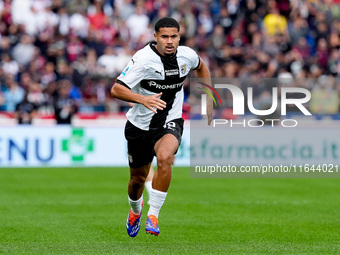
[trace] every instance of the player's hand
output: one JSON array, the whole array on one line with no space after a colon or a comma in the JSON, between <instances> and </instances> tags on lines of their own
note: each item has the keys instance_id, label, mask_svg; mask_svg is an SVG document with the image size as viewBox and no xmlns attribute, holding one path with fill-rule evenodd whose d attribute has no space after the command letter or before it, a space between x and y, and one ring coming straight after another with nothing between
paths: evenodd
<instances>
[{"instance_id":1,"label":"player's hand","mask_svg":"<svg viewBox=\"0 0 340 255\"><path fill-rule=\"evenodd\" d=\"M213 113L212 108L210 111L208 107L207 111L207 115L204 115L202 116L204 120L205 119L207 118L208 125L210 126L213 118Z\"/></svg>"},{"instance_id":2,"label":"player's hand","mask_svg":"<svg viewBox=\"0 0 340 255\"><path fill-rule=\"evenodd\" d=\"M213 118L213 114L212 109L210 112L207 108L208 123L209 127L210 126Z\"/></svg>"},{"instance_id":3,"label":"player's hand","mask_svg":"<svg viewBox=\"0 0 340 255\"><path fill-rule=\"evenodd\" d=\"M213 106L211 102L210 103L208 99L207 101L207 114L202 115L203 119L207 119L208 125L210 126L213 119Z\"/></svg>"},{"instance_id":4,"label":"player's hand","mask_svg":"<svg viewBox=\"0 0 340 255\"><path fill-rule=\"evenodd\" d=\"M145 96L142 103L145 107L149 109L155 113L157 113L157 110L163 110L166 106L166 102L162 100L159 98L162 94L162 91L161 93L149 96Z\"/></svg>"}]
</instances>

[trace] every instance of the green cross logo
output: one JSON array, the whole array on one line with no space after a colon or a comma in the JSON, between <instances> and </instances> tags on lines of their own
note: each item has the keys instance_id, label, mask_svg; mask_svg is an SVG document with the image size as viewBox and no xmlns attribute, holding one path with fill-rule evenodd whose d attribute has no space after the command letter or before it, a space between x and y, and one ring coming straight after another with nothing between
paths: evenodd
<instances>
[{"instance_id":1,"label":"green cross logo","mask_svg":"<svg viewBox=\"0 0 340 255\"><path fill-rule=\"evenodd\" d=\"M65 152L69 153L71 157L73 163L82 163L84 160L86 154L90 152L93 152L94 148L94 140L91 138L86 137L84 134L84 130L82 129L74 129L73 128L71 137L62 140L62 151Z\"/></svg>"}]
</instances>

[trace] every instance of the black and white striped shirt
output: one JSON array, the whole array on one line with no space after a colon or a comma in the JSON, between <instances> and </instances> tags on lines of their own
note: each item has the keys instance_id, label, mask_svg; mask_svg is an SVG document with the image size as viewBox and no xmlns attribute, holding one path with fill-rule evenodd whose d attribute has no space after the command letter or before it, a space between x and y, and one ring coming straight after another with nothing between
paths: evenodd
<instances>
[{"instance_id":1,"label":"black and white striped shirt","mask_svg":"<svg viewBox=\"0 0 340 255\"><path fill-rule=\"evenodd\" d=\"M124 70L118 78L117 82L127 87L136 93L148 96L163 92L161 99L166 102L167 106L162 110L158 110L157 114L147 108L141 104L136 104L127 112L126 116L131 123L142 130L147 130L160 127L172 120L182 117L182 109L184 96L183 91L183 87L184 81L190 70L198 68L200 62L199 57L195 51L188 47L184 46L178 46L176 54L170 57L165 57L160 54L155 47L155 43L150 43L140 50L136 52Z\"/></svg>"}]
</instances>

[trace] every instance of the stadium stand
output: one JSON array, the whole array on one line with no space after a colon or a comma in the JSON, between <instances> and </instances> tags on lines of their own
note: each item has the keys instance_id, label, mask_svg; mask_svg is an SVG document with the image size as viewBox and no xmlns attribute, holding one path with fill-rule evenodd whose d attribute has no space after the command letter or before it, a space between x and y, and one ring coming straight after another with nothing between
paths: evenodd
<instances>
[{"instance_id":1,"label":"stadium stand","mask_svg":"<svg viewBox=\"0 0 340 255\"><path fill-rule=\"evenodd\" d=\"M61 86L67 91L68 101L75 105L76 111L72 113L72 120L78 121L84 117L92 115L94 119L104 119L108 116L121 116L129 107L126 103L110 97L110 89L115 79L127 63L134 52L153 39L153 26L156 20L165 16L170 16L180 21L182 34L181 43L195 48L207 63L214 77L243 78L277 78L281 77L322 79L332 81L326 86L313 84L309 87L318 99L309 106L316 113L335 114L339 112L340 74L340 8L338 0L268 0L206 0L202 1L184 0L66 0L0 0L0 125L9 125L16 123L14 119L18 112L18 105L26 98L37 112L32 123L40 123L55 124L56 103L59 97ZM189 83L186 83L186 110L188 107ZM332 99L327 101L327 108L323 99L332 94ZM260 87L257 91L259 97L262 92Z\"/></svg>"}]
</instances>

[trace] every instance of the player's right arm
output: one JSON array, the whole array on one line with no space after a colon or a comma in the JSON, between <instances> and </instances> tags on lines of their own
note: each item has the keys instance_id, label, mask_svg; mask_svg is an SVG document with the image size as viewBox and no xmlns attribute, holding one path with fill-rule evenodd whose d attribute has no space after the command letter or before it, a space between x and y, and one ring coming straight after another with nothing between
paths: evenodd
<instances>
[{"instance_id":1,"label":"player's right arm","mask_svg":"<svg viewBox=\"0 0 340 255\"><path fill-rule=\"evenodd\" d=\"M115 83L112 88L111 90L111 94L112 96L124 101L142 104L143 105L155 113L157 113L157 109L159 110L163 110L166 106L166 102L162 100L159 97L163 94L161 93L149 96L140 95L140 94L134 92L130 89L119 83Z\"/></svg>"},{"instance_id":2,"label":"player's right arm","mask_svg":"<svg viewBox=\"0 0 340 255\"><path fill-rule=\"evenodd\" d=\"M159 98L163 93L160 93L149 96L142 95L137 93L132 90L134 87L139 85L140 81L144 79L144 76L146 72L142 59L144 58L143 54L137 52L130 61L122 73L118 76L117 81L113 86L111 90L111 95L119 99L129 102L138 103L143 105L155 113L157 113L157 110L161 110L166 107L166 103Z\"/></svg>"}]
</instances>

